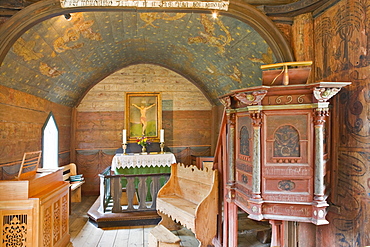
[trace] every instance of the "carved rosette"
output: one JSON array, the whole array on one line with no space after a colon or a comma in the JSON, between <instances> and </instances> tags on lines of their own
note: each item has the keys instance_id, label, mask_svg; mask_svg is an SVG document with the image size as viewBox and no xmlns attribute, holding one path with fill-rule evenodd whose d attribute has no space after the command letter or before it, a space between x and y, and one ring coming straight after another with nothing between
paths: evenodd
<instances>
[{"instance_id":1,"label":"carved rosette","mask_svg":"<svg viewBox=\"0 0 370 247\"><path fill-rule=\"evenodd\" d=\"M263 219L262 210L262 203L255 200L251 201L250 202L250 213L248 217L248 218L259 221Z\"/></svg>"},{"instance_id":2,"label":"carved rosette","mask_svg":"<svg viewBox=\"0 0 370 247\"><path fill-rule=\"evenodd\" d=\"M313 205L312 208L312 216L311 214L312 219L312 223L316 224L317 225L321 225L328 224L330 223L326 220L327 210L328 209L326 209L329 205L325 203L320 203L322 204Z\"/></svg>"},{"instance_id":3,"label":"carved rosette","mask_svg":"<svg viewBox=\"0 0 370 247\"><path fill-rule=\"evenodd\" d=\"M260 104L262 100L265 96L267 93L267 91L266 90L262 90L260 91L248 92L242 93L238 93L233 96L242 103L246 105L256 105Z\"/></svg>"},{"instance_id":4,"label":"carved rosette","mask_svg":"<svg viewBox=\"0 0 370 247\"><path fill-rule=\"evenodd\" d=\"M325 102L327 101L335 95L342 89L340 88L326 88L316 87L313 92L314 96L318 101L319 102Z\"/></svg>"}]
</instances>

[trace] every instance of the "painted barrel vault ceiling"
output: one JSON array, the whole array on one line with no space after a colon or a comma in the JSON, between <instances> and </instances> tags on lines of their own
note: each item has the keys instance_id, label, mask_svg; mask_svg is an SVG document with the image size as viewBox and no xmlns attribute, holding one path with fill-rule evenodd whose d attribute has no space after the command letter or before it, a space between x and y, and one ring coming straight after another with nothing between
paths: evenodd
<instances>
[{"instance_id":1,"label":"painted barrel vault ceiling","mask_svg":"<svg viewBox=\"0 0 370 247\"><path fill-rule=\"evenodd\" d=\"M211 14L197 13L152 12L127 11L87 12L72 13L72 20L67 21L63 15L51 18L41 22L29 29L16 41L8 52L0 68L0 80L2 85L41 97L53 102L69 106L76 106L91 87L112 73L131 64L146 63L151 63L163 66L181 74L194 83L214 104L218 102L217 98L231 90L253 86L261 85L261 74L260 65L274 63L276 59L270 47L257 31L247 24L238 19L227 16L221 15L216 19L212 19Z\"/></svg>"}]
</instances>

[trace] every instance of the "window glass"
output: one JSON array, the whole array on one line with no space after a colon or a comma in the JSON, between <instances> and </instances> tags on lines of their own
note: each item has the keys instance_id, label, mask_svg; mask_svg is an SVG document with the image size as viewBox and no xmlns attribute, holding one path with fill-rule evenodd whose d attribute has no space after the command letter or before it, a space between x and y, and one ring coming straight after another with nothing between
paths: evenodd
<instances>
[{"instance_id":1,"label":"window glass","mask_svg":"<svg viewBox=\"0 0 370 247\"><path fill-rule=\"evenodd\" d=\"M58 128L53 115L54 114L50 113L43 128L43 150L42 154L43 158L43 168L57 168L58 166Z\"/></svg>"}]
</instances>

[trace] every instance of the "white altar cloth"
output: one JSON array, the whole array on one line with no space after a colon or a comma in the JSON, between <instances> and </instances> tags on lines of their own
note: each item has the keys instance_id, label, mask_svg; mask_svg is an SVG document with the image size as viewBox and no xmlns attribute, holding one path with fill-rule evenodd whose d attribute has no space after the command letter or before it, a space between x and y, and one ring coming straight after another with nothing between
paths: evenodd
<instances>
[{"instance_id":1,"label":"white altar cloth","mask_svg":"<svg viewBox=\"0 0 370 247\"><path fill-rule=\"evenodd\" d=\"M113 157L111 167L112 172L113 170L114 172L116 168L131 168L150 167L171 166L171 164L176 163L176 161L175 157L173 153L165 153L163 154L149 154L143 155L131 154L129 155L117 154Z\"/></svg>"}]
</instances>

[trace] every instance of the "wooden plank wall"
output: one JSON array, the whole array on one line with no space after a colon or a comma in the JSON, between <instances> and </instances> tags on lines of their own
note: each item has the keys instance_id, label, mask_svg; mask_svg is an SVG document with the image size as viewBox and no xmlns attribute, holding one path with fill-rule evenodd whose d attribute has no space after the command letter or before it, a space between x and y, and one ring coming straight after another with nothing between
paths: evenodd
<instances>
[{"instance_id":1,"label":"wooden plank wall","mask_svg":"<svg viewBox=\"0 0 370 247\"><path fill-rule=\"evenodd\" d=\"M65 164L69 162L69 157L71 112L72 108L64 106L12 89L0 86L0 131L1 135L0 142L0 166L4 166L8 164L19 164L25 152L41 150L42 146L42 128L50 112L53 112L55 118L59 129L59 164ZM5 170L0 167L1 172L0 177L6 179L12 176L13 173L18 171L18 165L14 167L9 167Z\"/></svg>"},{"instance_id":2,"label":"wooden plank wall","mask_svg":"<svg viewBox=\"0 0 370 247\"><path fill-rule=\"evenodd\" d=\"M110 164L115 151L122 145L122 129L124 129L125 113L125 92L162 92L162 126L165 130L165 143L175 154L178 161L186 163L191 163L191 155L198 155L207 156L211 155L212 137L214 118L211 104L198 88L185 78L167 69L154 65L142 64L128 67L118 71L105 79L90 90L77 108L76 141L78 173L83 173L86 180L83 190L83 194L98 194L99 186L98 173L102 172Z\"/></svg>"},{"instance_id":3,"label":"wooden plank wall","mask_svg":"<svg viewBox=\"0 0 370 247\"><path fill-rule=\"evenodd\" d=\"M370 0L355 0L353 1L341 1L318 16L307 14L295 17L292 35L292 42L297 60L314 60L313 75L313 81L351 81L352 85L341 90L332 102L334 107L331 111L334 120L332 126L333 132L332 159L332 190L329 200L332 204L329 208L328 217L329 225L316 227L310 224L300 223L298 228L299 234L298 238L299 246L370 246L370 133L369 129L370 123L370 102L369 98L370 92L370 79L369 75L370 63Z\"/></svg>"},{"instance_id":4,"label":"wooden plank wall","mask_svg":"<svg viewBox=\"0 0 370 247\"><path fill-rule=\"evenodd\" d=\"M77 157L78 173L84 174L86 182L83 188L83 193L88 194L97 194L99 190L99 183L98 174L110 165L111 161L116 149L121 146L123 123L123 112L78 112L77 117L78 121L76 138L77 142ZM169 112L163 112L163 125L165 129L166 145L170 147L181 162L185 161L189 163L191 154L209 156L211 143L211 111L185 111Z\"/></svg>"},{"instance_id":5,"label":"wooden plank wall","mask_svg":"<svg viewBox=\"0 0 370 247\"><path fill-rule=\"evenodd\" d=\"M77 149L116 149L120 147L122 143L122 130L124 127L124 112L77 112L77 132L76 137ZM163 127L165 130L165 140L167 146L196 146L203 145L210 146L212 117L212 111L177 111L173 112L165 111L163 114Z\"/></svg>"},{"instance_id":6,"label":"wooden plank wall","mask_svg":"<svg viewBox=\"0 0 370 247\"><path fill-rule=\"evenodd\" d=\"M370 102L369 98L370 92L370 79L369 75L370 67L370 32L369 28L370 18L370 0L355 0L353 1L341 1L314 20L316 43L319 49L315 49L316 67L316 80L339 81L351 81L352 85L343 89L335 99L332 113L335 120L333 124L334 136L333 148L334 152L333 159L333 176L332 193L330 200L335 206L329 211L328 218L330 224L321 228L321 233L316 244L320 243L324 246L370 246L370 150L370 133L369 129L370 123ZM332 238L325 238L329 233Z\"/></svg>"}]
</instances>

